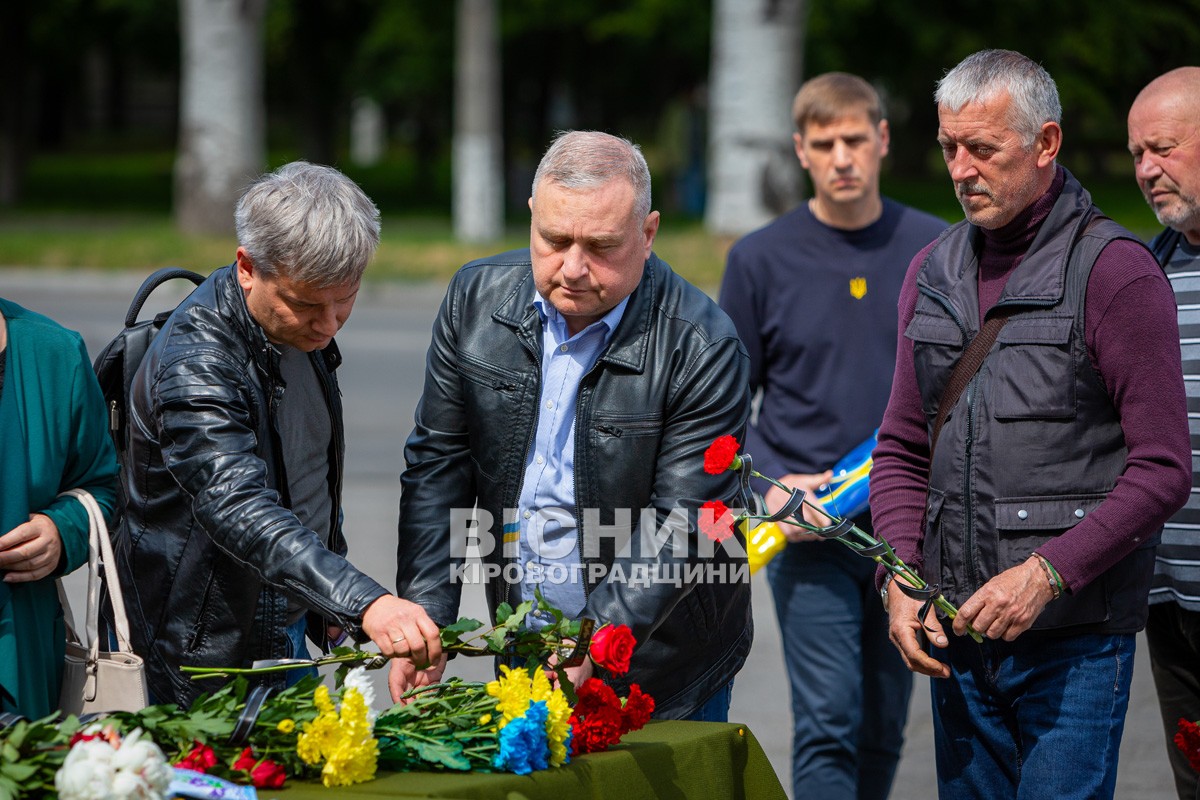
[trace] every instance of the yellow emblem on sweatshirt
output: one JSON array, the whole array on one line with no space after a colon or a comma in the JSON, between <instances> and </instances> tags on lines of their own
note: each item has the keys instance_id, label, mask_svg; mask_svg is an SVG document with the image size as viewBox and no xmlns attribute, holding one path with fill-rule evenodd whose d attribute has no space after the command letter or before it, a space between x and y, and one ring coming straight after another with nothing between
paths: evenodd
<instances>
[{"instance_id":1,"label":"yellow emblem on sweatshirt","mask_svg":"<svg viewBox=\"0 0 1200 800\"><path fill-rule=\"evenodd\" d=\"M851 278L849 283L851 295L856 299L862 299L867 292L867 283L865 277Z\"/></svg>"}]
</instances>

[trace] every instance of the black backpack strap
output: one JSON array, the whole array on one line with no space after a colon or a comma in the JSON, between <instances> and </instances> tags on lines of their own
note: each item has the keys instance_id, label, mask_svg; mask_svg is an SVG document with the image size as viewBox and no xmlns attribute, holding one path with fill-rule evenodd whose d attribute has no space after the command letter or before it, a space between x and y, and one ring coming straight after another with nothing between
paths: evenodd
<instances>
[{"instance_id":1,"label":"black backpack strap","mask_svg":"<svg viewBox=\"0 0 1200 800\"><path fill-rule=\"evenodd\" d=\"M126 328L131 327L136 324L138 316L144 304L152 292L164 282L178 278L186 278L198 286L204 282L205 278L197 273L180 267L164 267L154 272L144 280L137 292L128 310L124 323Z\"/></svg>"}]
</instances>

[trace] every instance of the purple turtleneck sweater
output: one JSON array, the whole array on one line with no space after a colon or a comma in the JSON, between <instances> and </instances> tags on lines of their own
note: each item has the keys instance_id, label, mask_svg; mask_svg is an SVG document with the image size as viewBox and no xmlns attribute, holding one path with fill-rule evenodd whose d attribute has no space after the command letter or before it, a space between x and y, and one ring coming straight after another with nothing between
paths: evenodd
<instances>
[{"instance_id":1,"label":"purple turtleneck sweater","mask_svg":"<svg viewBox=\"0 0 1200 800\"><path fill-rule=\"evenodd\" d=\"M1191 456L1175 302L1169 283L1149 252L1131 241L1117 240L1106 246L1089 276L1084 311L1085 340L1093 366L1105 384L1119 414L1128 452L1125 468L1108 498L1081 522L1037 550L1055 566L1069 590L1077 590L1103 573L1152 535L1186 500L1191 484ZM875 530L885 537L905 562L919 570L921 562L922 517L928 485L929 453L926 423L914 365L912 341L902 335L915 314L918 269L932 249L933 242L912 259L899 296L899 330L896 368L891 395L879 432L871 476L870 501ZM1021 261L1062 190L1066 176L1060 167L1049 190L1005 227L984 231L979 270L980 319L996 303L1011 272Z\"/></svg>"}]
</instances>

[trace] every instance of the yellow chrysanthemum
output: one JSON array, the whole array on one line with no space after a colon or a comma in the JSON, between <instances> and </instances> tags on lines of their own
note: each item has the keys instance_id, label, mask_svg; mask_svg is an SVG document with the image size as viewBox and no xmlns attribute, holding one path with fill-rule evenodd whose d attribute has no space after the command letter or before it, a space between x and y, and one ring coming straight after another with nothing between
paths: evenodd
<instances>
[{"instance_id":1,"label":"yellow chrysanthemum","mask_svg":"<svg viewBox=\"0 0 1200 800\"><path fill-rule=\"evenodd\" d=\"M325 753L331 750L338 737L339 720L335 712L321 712L315 719L310 722L305 723L297 741L297 753L306 764L313 765L320 763Z\"/></svg>"},{"instance_id":2,"label":"yellow chrysanthemum","mask_svg":"<svg viewBox=\"0 0 1200 800\"><path fill-rule=\"evenodd\" d=\"M289 718L283 720L278 723L277 728L278 731L285 734L289 734L295 730L295 721Z\"/></svg>"},{"instance_id":3,"label":"yellow chrysanthemum","mask_svg":"<svg viewBox=\"0 0 1200 800\"><path fill-rule=\"evenodd\" d=\"M492 716L491 714L483 714L478 720L479 725L486 725L491 722Z\"/></svg>"},{"instance_id":4,"label":"yellow chrysanthemum","mask_svg":"<svg viewBox=\"0 0 1200 800\"><path fill-rule=\"evenodd\" d=\"M335 711L329 692L328 687L322 684L318 686L314 693L314 704L320 713L326 713Z\"/></svg>"},{"instance_id":5,"label":"yellow chrysanthemum","mask_svg":"<svg viewBox=\"0 0 1200 800\"><path fill-rule=\"evenodd\" d=\"M523 716L527 710L531 699L532 687L528 671L524 669L512 669L505 665L501 665L501 678L486 685L488 694L497 698L497 710L501 715L497 728L503 728L513 719Z\"/></svg>"},{"instance_id":6,"label":"yellow chrysanthemum","mask_svg":"<svg viewBox=\"0 0 1200 800\"><path fill-rule=\"evenodd\" d=\"M333 747L326 754L326 762L322 770L322 781L326 787L355 784L373 779L377 768L378 745L372 734L373 728L363 696L357 689L348 688L343 695L339 724L339 736Z\"/></svg>"},{"instance_id":7,"label":"yellow chrysanthemum","mask_svg":"<svg viewBox=\"0 0 1200 800\"><path fill-rule=\"evenodd\" d=\"M563 692L557 689L552 692L547 700L548 714L546 724L546 730L550 753L550 766L560 766L567 761L568 753L565 743L570 729L571 708Z\"/></svg>"},{"instance_id":8,"label":"yellow chrysanthemum","mask_svg":"<svg viewBox=\"0 0 1200 800\"><path fill-rule=\"evenodd\" d=\"M378 746L373 736L373 727L365 700L361 692L352 687L344 690L340 710L335 710L326 687L320 686L314 696L314 702L320 712L312 722L305 724L297 742L297 753L306 764L314 765L324 761L322 768L322 780L325 786L349 785L373 779L377 768Z\"/></svg>"},{"instance_id":9,"label":"yellow chrysanthemum","mask_svg":"<svg viewBox=\"0 0 1200 800\"><path fill-rule=\"evenodd\" d=\"M531 677L531 689L530 696L532 701L548 700L552 694L553 690L547 677L544 670L538 668Z\"/></svg>"},{"instance_id":10,"label":"yellow chrysanthemum","mask_svg":"<svg viewBox=\"0 0 1200 800\"><path fill-rule=\"evenodd\" d=\"M322 782L327 787L348 785L373 780L377 768L378 746L376 740L372 738L357 741L347 738L340 742L338 747L331 753L322 770Z\"/></svg>"}]
</instances>

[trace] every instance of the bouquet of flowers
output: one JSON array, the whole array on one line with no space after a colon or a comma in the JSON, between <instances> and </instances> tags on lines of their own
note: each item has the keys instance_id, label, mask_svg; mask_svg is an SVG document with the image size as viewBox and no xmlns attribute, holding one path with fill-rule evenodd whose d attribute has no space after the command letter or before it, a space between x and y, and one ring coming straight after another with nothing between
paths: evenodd
<instances>
[{"instance_id":1,"label":"bouquet of flowers","mask_svg":"<svg viewBox=\"0 0 1200 800\"><path fill-rule=\"evenodd\" d=\"M122 797L154 799L163 796L175 765L177 778L222 780L268 788L282 787L289 778L318 779L328 787L371 781L380 766L395 770L460 770L525 772L568 764L572 755L605 749L647 722L655 705L635 684L624 701L599 679L589 679L576 698L564 669L590 655L598 667L618 675L626 673L635 642L628 627L605 625L592 635L593 623L567 620L539 597L514 609L501 608L496 625L463 639L480 623L464 619L442 630L444 646L451 651L500 655L508 662L495 682L475 683L454 679L410 691L400 703L379 714L373 708L375 695L365 670L386 663L376 654L345 650L315 661L340 665L334 690L311 676L278 693L250 687L246 677L315 663L304 661L241 669L191 670L198 677L230 676L233 680L217 691L201 696L186 710L169 704L107 715L102 726L82 724L76 717L23 721L0 731L0 797L40 797L56 788L63 798ZM539 632L524 627L524 616L539 607L553 613L555 621ZM557 672L557 686L547 676Z\"/></svg>"},{"instance_id":2,"label":"bouquet of flowers","mask_svg":"<svg viewBox=\"0 0 1200 800\"><path fill-rule=\"evenodd\" d=\"M724 435L716 439L705 452L703 469L710 474L719 474L729 469L739 474L743 489L748 489L750 478L760 478L789 493L789 498L775 514L745 512L735 518L732 511L721 501L708 501L702 505L699 526L710 538L720 542L733 535L733 525L740 525L744 532L751 521L790 524L826 539L837 540L857 553L882 565L896 578L893 585L908 596L924 601L917 617L923 621L932 606L950 620L957 616L957 609L941 593L937 585L929 585L900 559L888 543L865 532L827 506L815 504L808 500L803 491L789 487L754 470L750 455L739 453L740 445L734 436ZM832 520L828 526L813 525L804 520L801 509L805 504ZM982 636L968 626L968 633L978 642L982 642Z\"/></svg>"},{"instance_id":3,"label":"bouquet of flowers","mask_svg":"<svg viewBox=\"0 0 1200 800\"><path fill-rule=\"evenodd\" d=\"M1200 723L1181 718L1178 721L1178 731L1174 737L1174 742L1178 749L1185 754L1191 767L1200 773Z\"/></svg>"}]
</instances>

